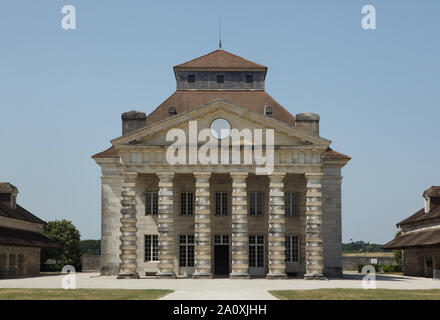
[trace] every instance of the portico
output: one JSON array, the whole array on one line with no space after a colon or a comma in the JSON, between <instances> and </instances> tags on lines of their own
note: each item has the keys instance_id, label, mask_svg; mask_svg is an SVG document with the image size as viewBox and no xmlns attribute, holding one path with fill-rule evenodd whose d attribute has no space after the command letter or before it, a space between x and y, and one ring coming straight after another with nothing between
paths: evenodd
<instances>
[{"instance_id":1,"label":"portico","mask_svg":"<svg viewBox=\"0 0 440 320\"><path fill-rule=\"evenodd\" d=\"M122 113L122 136L112 140L112 147L93 156L102 171L102 243L102 275L116 275L120 278L136 278L140 276L210 278L217 276L227 276L233 279L260 277L279 279L295 276L316 279L342 274L341 239L341 170L351 158L330 149L331 141L319 136L319 116L312 113L291 114L263 90L267 68L219 49L208 55L174 67L178 90L149 115L138 111ZM224 82L214 82L219 73ZM222 132L219 124L225 124Z\"/></svg>"}]
</instances>

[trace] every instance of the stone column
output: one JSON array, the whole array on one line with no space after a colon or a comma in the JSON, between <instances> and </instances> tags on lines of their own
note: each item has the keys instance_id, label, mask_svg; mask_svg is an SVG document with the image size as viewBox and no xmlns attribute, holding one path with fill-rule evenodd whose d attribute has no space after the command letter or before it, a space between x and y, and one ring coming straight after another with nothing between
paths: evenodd
<instances>
[{"instance_id":1,"label":"stone column","mask_svg":"<svg viewBox=\"0 0 440 320\"><path fill-rule=\"evenodd\" d=\"M285 172L274 172L269 175L269 218L268 222L269 228L268 230L269 272L266 277L271 279L278 278L287 278L285 271L286 267L285 258L286 260L285 237L285 213L284 190L284 184L283 180L286 174Z\"/></svg>"},{"instance_id":2,"label":"stone column","mask_svg":"<svg viewBox=\"0 0 440 320\"><path fill-rule=\"evenodd\" d=\"M322 173L306 173L305 176L307 181L306 220L306 274L304 275L305 279L325 279L323 272L323 244L321 231L322 219L322 200L321 185Z\"/></svg>"},{"instance_id":3,"label":"stone column","mask_svg":"<svg viewBox=\"0 0 440 320\"><path fill-rule=\"evenodd\" d=\"M127 172L122 174L121 206L121 215L120 222L121 220L120 255L121 261L118 279L139 278L139 276L136 270L137 266L137 225L136 210L135 187L135 181L137 177L137 173Z\"/></svg>"},{"instance_id":4,"label":"stone column","mask_svg":"<svg viewBox=\"0 0 440 320\"><path fill-rule=\"evenodd\" d=\"M249 260L248 253L249 248L248 245L248 223L247 200L246 177L247 179L248 173L246 172L234 172L230 174L232 181L232 237L231 241L232 245L232 271L229 278L250 278L248 271Z\"/></svg>"},{"instance_id":5,"label":"stone column","mask_svg":"<svg viewBox=\"0 0 440 320\"><path fill-rule=\"evenodd\" d=\"M212 274L211 269L212 269L211 240L211 225L210 200L209 181L211 174L210 172L198 172L193 174L196 180L195 187L196 187L195 198L195 214L194 218L195 226L195 254L194 259L195 265L195 270L192 278L212 278Z\"/></svg>"},{"instance_id":6,"label":"stone column","mask_svg":"<svg viewBox=\"0 0 440 320\"><path fill-rule=\"evenodd\" d=\"M173 278L176 276L174 270L175 247L174 238L174 213L173 184L174 172L161 172L157 174L159 181L158 208L158 229L159 233L158 240L158 258L159 260L157 276Z\"/></svg>"}]
</instances>

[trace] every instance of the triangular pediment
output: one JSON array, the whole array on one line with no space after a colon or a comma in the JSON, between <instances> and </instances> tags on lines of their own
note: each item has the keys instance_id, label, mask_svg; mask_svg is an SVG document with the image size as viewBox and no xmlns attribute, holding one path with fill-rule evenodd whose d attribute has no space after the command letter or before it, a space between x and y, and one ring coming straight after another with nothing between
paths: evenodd
<instances>
[{"instance_id":1,"label":"triangular pediment","mask_svg":"<svg viewBox=\"0 0 440 320\"><path fill-rule=\"evenodd\" d=\"M323 138L310 135L304 132L272 118L252 111L223 99L217 99L209 103L200 106L187 112L166 119L112 140L113 145L161 144L159 140L165 141L166 131L179 128L185 131L189 121L196 121L199 123L198 130L209 128L210 123L215 119L219 118L223 118L227 120L231 123L231 127L240 130L244 128L255 129L274 129L277 138L279 142L274 144L281 144L285 145L292 141L297 145L322 147L326 147L332 142Z\"/></svg>"}]
</instances>

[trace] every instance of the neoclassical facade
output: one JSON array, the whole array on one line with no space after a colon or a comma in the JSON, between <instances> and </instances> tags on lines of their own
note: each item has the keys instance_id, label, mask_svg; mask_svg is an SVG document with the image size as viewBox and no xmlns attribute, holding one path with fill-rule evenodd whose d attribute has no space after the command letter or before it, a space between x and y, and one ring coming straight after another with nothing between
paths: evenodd
<instances>
[{"instance_id":1,"label":"neoclassical facade","mask_svg":"<svg viewBox=\"0 0 440 320\"><path fill-rule=\"evenodd\" d=\"M111 140L112 147L92 157L101 168L102 196L102 239L101 274L116 275L120 278L134 278L147 275L162 277L186 276L196 278L209 278L215 276L227 276L231 278L248 278L254 276L264 276L270 278L285 278L290 275L314 279L340 275L342 271L341 226L341 170L351 158L329 148L331 141L319 136L319 115L311 113L303 113L293 116L265 91L266 67L221 50L217 50L206 55L173 67L178 89L149 115L138 111L132 111L122 114L122 136Z\"/></svg>"}]
</instances>

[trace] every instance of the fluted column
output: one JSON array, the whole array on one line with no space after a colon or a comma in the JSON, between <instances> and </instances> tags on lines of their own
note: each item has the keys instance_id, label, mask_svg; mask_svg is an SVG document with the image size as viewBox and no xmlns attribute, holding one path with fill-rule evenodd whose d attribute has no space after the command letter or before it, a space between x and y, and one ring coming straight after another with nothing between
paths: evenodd
<instances>
[{"instance_id":1,"label":"fluted column","mask_svg":"<svg viewBox=\"0 0 440 320\"><path fill-rule=\"evenodd\" d=\"M285 271L286 267L285 259L286 255L285 242L285 213L284 190L284 184L283 180L286 174L285 172L274 172L269 175L269 219L268 223L269 227L268 233L269 265L269 273L267 274L267 278L287 278Z\"/></svg>"},{"instance_id":2,"label":"fluted column","mask_svg":"<svg viewBox=\"0 0 440 320\"><path fill-rule=\"evenodd\" d=\"M248 259L249 259L248 254L249 249L248 244L248 223L247 198L246 179L249 173L243 172L230 173L232 180L232 256L232 271L229 278L249 278L248 268L249 264Z\"/></svg>"},{"instance_id":3,"label":"fluted column","mask_svg":"<svg viewBox=\"0 0 440 320\"><path fill-rule=\"evenodd\" d=\"M193 175L196 179L195 188L196 186L195 199L195 214L194 218L195 226L195 248L194 256L195 270L192 278L212 278L211 247L211 226L209 181L211 173L207 172L198 172Z\"/></svg>"},{"instance_id":4,"label":"fluted column","mask_svg":"<svg viewBox=\"0 0 440 320\"><path fill-rule=\"evenodd\" d=\"M158 210L158 229L159 233L158 240L158 256L159 262L158 266L159 272L155 275L163 277L175 277L174 266L175 251L174 234L174 214L173 183L174 173L170 172L156 173L159 179Z\"/></svg>"},{"instance_id":5,"label":"fluted column","mask_svg":"<svg viewBox=\"0 0 440 320\"><path fill-rule=\"evenodd\" d=\"M306 220L306 274L303 276L307 279L325 279L323 273L323 243L321 231L322 217L322 200L321 185L322 173L306 173L305 176L307 181Z\"/></svg>"},{"instance_id":6,"label":"fluted column","mask_svg":"<svg viewBox=\"0 0 440 320\"><path fill-rule=\"evenodd\" d=\"M139 276L136 270L137 264L137 227L135 189L135 181L137 177L137 173L128 172L123 174L122 179L121 202L121 215L120 222L121 220L120 255L121 261L119 270L118 279L139 278Z\"/></svg>"}]
</instances>

